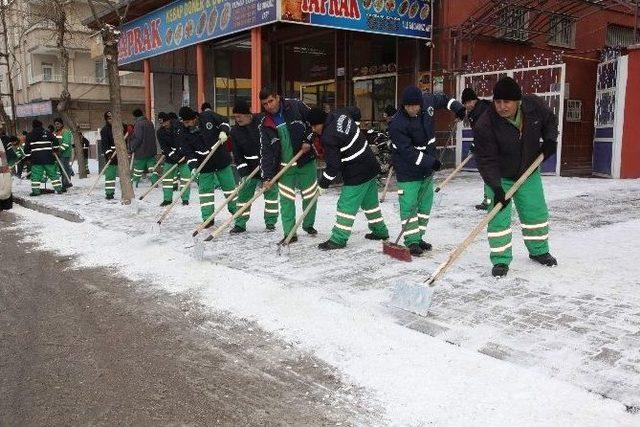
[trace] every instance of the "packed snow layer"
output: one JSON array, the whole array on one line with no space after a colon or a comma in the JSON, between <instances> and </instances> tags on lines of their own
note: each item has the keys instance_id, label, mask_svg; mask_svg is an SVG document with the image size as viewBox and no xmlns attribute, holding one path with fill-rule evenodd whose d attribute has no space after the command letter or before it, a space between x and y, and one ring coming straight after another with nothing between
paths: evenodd
<instances>
[{"instance_id":1,"label":"packed snow layer","mask_svg":"<svg viewBox=\"0 0 640 427\"><path fill-rule=\"evenodd\" d=\"M225 234L205 246L203 261L196 259L191 232L199 220L196 190L188 207L178 206L159 229L153 225L161 213L159 190L133 208L104 200L100 185L89 198L77 185L64 196L43 195L37 202L81 213L88 221L75 224L20 208L16 210L42 246L76 258L79 266L113 265L116 272L176 292L192 292L213 309L252 320L303 350L309 350L337 368L355 385L365 387L386 410L385 424L481 425L638 425L640 419L624 409L640 403L639 341L640 337L640 267L630 259L637 252L640 222L633 213L640 207L640 182L545 177L545 184L552 216L551 246L561 265L550 270L529 262L514 223L514 261L508 278L501 280L490 278L487 243L480 237L438 285L429 318L425 319L388 308L390 290L397 280L424 280L482 217L472 206L482 199L481 181L473 174L464 174L448 186L434 208L427 239L435 245L432 255L405 264L381 254L380 243L363 240L366 222L360 213L347 249L324 254L314 247L328 235L334 219L337 190L329 192L320 199L317 224L321 237L314 239L300 233L301 241L278 257L275 244L282 234L264 232L261 202L255 205L247 234L236 236ZM392 235L399 231L397 199L393 194L382 208ZM16 194L25 195L30 189L27 182L17 182ZM79 186L89 187L90 179Z\"/></svg>"}]
</instances>

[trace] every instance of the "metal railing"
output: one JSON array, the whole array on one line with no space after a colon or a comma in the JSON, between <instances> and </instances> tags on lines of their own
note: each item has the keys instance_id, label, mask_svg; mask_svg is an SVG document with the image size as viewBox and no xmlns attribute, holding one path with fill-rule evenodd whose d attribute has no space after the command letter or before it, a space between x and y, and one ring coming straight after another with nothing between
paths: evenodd
<instances>
[{"instance_id":1,"label":"metal railing","mask_svg":"<svg viewBox=\"0 0 640 427\"><path fill-rule=\"evenodd\" d=\"M109 84L107 78L101 78L94 76L82 76L74 75L69 77L69 83L78 84L105 85ZM62 76L58 74L38 74L29 77L28 82L30 85L42 82L61 83L62 81ZM120 77L120 82L122 86L143 87L144 83L143 78L135 76L126 75Z\"/></svg>"}]
</instances>

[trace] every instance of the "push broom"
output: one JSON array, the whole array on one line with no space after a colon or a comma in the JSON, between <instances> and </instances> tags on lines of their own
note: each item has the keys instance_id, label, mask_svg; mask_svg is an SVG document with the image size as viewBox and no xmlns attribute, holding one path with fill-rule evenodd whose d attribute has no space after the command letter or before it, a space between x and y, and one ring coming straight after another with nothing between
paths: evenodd
<instances>
[{"instance_id":1,"label":"push broom","mask_svg":"<svg viewBox=\"0 0 640 427\"><path fill-rule=\"evenodd\" d=\"M411 283L403 281L396 284L393 291L391 305L404 310L409 311L421 316L426 316L432 301L433 293L433 287L438 279L442 277L447 270L473 241L486 227L490 221L494 218L503 207L502 203L497 203L493 208L475 228L470 233L463 242L458 245L449 255L448 257L427 280L421 283ZM511 198L524 182L540 165L544 158L542 153L504 195L507 200Z\"/></svg>"}]
</instances>

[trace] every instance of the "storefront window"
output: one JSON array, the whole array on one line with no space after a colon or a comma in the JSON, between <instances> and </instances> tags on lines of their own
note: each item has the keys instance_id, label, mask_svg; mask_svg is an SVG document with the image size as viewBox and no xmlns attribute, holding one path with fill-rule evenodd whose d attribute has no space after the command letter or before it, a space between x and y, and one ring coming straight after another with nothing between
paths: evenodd
<instances>
[{"instance_id":1,"label":"storefront window","mask_svg":"<svg viewBox=\"0 0 640 427\"><path fill-rule=\"evenodd\" d=\"M232 48L216 49L214 55L215 78L214 95L214 109L217 113L227 117L231 117L233 107L237 99L242 98L249 100L251 99L250 50L238 47L239 48Z\"/></svg>"},{"instance_id":2,"label":"storefront window","mask_svg":"<svg viewBox=\"0 0 640 427\"><path fill-rule=\"evenodd\" d=\"M335 32L282 44L283 52L282 60L284 73L283 78L283 94L287 97L301 99L310 106L322 106L329 111L335 107L336 86L335 81Z\"/></svg>"},{"instance_id":3,"label":"storefront window","mask_svg":"<svg viewBox=\"0 0 640 427\"><path fill-rule=\"evenodd\" d=\"M396 51L396 37L362 33L352 33L350 43L351 73L353 84L353 103L361 109L363 127L384 130L385 126L383 118L384 107L388 105L396 106L397 76ZM373 50L371 46L377 47Z\"/></svg>"}]
</instances>

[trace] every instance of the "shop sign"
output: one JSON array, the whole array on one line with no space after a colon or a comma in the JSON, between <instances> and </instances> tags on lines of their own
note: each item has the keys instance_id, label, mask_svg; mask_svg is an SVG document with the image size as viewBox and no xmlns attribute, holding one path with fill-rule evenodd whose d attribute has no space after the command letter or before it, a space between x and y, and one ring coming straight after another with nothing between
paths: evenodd
<instances>
[{"instance_id":1,"label":"shop sign","mask_svg":"<svg viewBox=\"0 0 640 427\"><path fill-rule=\"evenodd\" d=\"M19 118L23 118L30 117L52 115L52 101L45 101L43 102L37 102L33 103L16 105L16 116Z\"/></svg>"},{"instance_id":2,"label":"shop sign","mask_svg":"<svg viewBox=\"0 0 640 427\"><path fill-rule=\"evenodd\" d=\"M311 25L344 29L348 30L368 32L427 39L432 39L432 0L279 0L282 2L280 20L304 23Z\"/></svg>"},{"instance_id":3,"label":"shop sign","mask_svg":"<svg viewBox=\"0 0 640 427\"><path fill-rule=\"evenodd\" d=\"M276 0L178 0L137 19L126 23L122 27L122 33L119 45L119 66L195 44L276 21Z\"/></svg>"}]
</instances>

